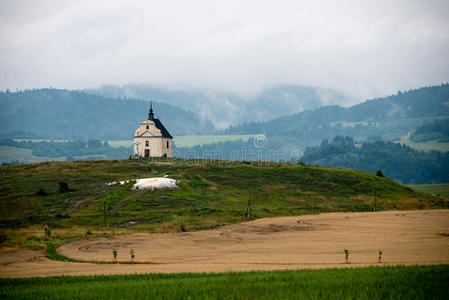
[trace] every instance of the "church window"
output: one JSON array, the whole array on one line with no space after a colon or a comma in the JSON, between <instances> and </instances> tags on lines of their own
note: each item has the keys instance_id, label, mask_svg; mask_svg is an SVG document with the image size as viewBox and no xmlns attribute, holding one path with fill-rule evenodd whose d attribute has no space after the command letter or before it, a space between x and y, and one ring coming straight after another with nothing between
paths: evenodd
<instances>
[{"instance_id":1,"label":"church window","mask_svg":"<svg viewBox=\"0 0 449 300\"><path fill-rule=\"evenodd\" d=\"M169 149L169 141L167 141L166 144L167 149Z\"/></svg>"},{"instance_id":2,"label":"church window","mask_svg":"<svg viewBox=\"0 0 449 300\"><path fill-rule=\"evenodd\" d=\"M149 129L149 125L146 125L146 129Z\"/></svg>"},{"instance_id":3,"label":"church window","mask_svg":"<svg viewBox=\"0 0 449 300\"><path fill-rule=\"evenodd\" d=\"M146 147L149 147L149 141L146 141L145 143Z\"/></svg>"}]
</instances>

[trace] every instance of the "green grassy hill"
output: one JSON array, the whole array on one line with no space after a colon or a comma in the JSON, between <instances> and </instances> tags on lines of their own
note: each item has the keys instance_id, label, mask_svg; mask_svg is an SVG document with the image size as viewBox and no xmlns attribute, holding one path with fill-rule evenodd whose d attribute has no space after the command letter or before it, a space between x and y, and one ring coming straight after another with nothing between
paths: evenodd
<instances>
[{"instance_id":1,"label":"green grassy hill","mask_svg":"<svg viewBox=\"0 0 449 300\"><path fill-rule=\"evenodd\" d=\"M106 207L107 221L109 227L133 225L134 227L145 226L150 230L162 226L168 231L178 230L181 221L183 229L189 230L213 227L248 219L245 214L250 198L250 218L268 217L338 211L371 211L376 189L378 210L397 209L416 209L449 207L449 202L443 198L419 192L388 179L375 176L369 173L354 170L272 163L249 163L221 161L192 161L176 159L156 162L147 161L139 163L133 160L58 162L0 167L0 223L5 227L27 226L34 224L49 224L53 227L70 227L74 225L93 228L103 226L104 203ZM180 188L175 190L143 191L131 191L132 182L122 186L107 186L108 182L138 178L167 176L179 180ZM61 193L58 189L58 181L66 182L72 191ZM41 188L49 195L41 195L37 193Z\"/></svg>"}]
</instances>

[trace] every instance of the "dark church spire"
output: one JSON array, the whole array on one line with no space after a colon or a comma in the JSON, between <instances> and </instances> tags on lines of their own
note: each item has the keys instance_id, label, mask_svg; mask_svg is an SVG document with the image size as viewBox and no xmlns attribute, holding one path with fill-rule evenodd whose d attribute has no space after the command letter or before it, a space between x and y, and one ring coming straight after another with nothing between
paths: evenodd
<instances>
[{"instance_id":1,"label":"dark church spire","mask_svg":"<svg viewBox=\"0 0 449 300\"><path fill-rule=\"evenodd\" d=\"M152 102L151 100L149 113L148 115L148 119L150 120L154 120L154 115L152 107Z\"/></svg>"}]
</instances>

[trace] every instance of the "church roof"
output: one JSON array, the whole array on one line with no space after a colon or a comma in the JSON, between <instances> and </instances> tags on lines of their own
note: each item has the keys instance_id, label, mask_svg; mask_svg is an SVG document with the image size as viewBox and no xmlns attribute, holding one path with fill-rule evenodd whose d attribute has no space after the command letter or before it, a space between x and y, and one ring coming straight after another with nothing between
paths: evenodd
<instances>
[{"instance_id":1,"label":"church roof","mask_svg":"<svg viewBox=\"0 0 449 300\"><path fill-rule=\"evenodd\" d=\"M167 138L173 138L168 131L163 125L159 119L153 119L155 126L161 131L162 137Z\"/></svg>"},{"instance_id":2,"label":"church roof","mask_svg":"<svg viewBox=\"0 0 449 300\"><path fill-rule=\"evenodd\" d=\"M148 121L153 121L156 127L157 128L161 131L162 137L167 138L173 138L168 131L163 125L159 119L154 118L154 114L152 106L152 100L150 104L150 109L148 115Z\"/></svg>"}]
</instances>

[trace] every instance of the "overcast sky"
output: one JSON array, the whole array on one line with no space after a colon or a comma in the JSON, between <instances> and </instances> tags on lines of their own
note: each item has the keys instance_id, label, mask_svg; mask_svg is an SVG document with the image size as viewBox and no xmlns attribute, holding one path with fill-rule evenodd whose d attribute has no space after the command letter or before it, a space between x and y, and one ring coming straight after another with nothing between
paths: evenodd
<instances>
[{"instance_id":1,"label":"overcast sky","mask_svg":"<svg viewBox=\"0 0 449 300\"><path fill-rule=\"evenodd\" d=\"M280 84L296 84L336 88L362 98L389 94L401 90L449 82L449 1L421 0L355 1L246 1L184 1L93 1L68 1L64 0L46 1L0 0L0 89L15 89L51 87L72 89L97 87L104 84L148 83L175 88L205 88L251 95L263 88Z\"/></svg>"}]
</instances>

